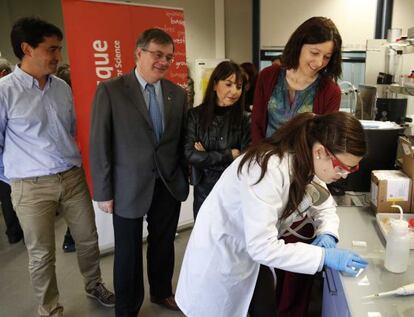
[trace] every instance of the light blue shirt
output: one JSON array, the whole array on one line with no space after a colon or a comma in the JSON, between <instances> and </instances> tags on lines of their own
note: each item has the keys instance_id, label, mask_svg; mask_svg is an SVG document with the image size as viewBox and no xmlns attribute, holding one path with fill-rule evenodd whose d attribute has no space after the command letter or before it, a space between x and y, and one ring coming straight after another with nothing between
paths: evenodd
<instances>
[{"instance_id":1,"label":"light blue shirt","mask_svg":"<svg viewBox=\"0 0 414 317\"><path fill-rule=\"evenodd\" d=\"M155 90L156 97L158 102L163 119L162 121L163 125L164 130L165 129L164 118L165 118L164 111L164 107L162 90L161 83L160 81L156 81L158 82L151 84L154 86ZM144 97L146 104L148 110L149 108L149 93L145 88L148 82L144 80L140 74L138 72L136 68L135 69L135 75L140 85L139 86Z\"/></svg>"},{"instance_id":2,"label":"light blue shirt","mask_svg":"<svg viewBox=\"0 0 414 317\"><path fill-rule=\"evenodd\" d=\"M74 138L75 134L75 116L70 88L64 81L54 76L50 75L43 90L39 89L39 84L37 80L16 66L14 72L0 79L0 155L3 161L5 176L10 179L14 179L48 175L54 174L65 171L75 166L81 167L81 157Z\"/></svg>"}]
</instances>

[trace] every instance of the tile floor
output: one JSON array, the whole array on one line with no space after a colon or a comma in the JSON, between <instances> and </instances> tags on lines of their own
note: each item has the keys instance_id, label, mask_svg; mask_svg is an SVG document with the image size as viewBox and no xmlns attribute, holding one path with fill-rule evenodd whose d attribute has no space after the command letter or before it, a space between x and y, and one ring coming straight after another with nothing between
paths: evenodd
<instances>
[{"instance_id":1,"label":"tile floor","mask_svg":"<svg viewBox=\"0 0 414 317\"><path fill-rule=\"evenodd\" d=\"M37 307L30 283L27 268L27 253L23 242L11 245L7 241L3 216L0 215L0 317L37 317L36 311ZM63 219L58 218L56 222L56 268L61 301L64 307L65 317L114 317L113 309L103 308L94 300L84 296L82 277L78 270L76 253L63 253L62 248L63 237L66 229ZM178 312L169 311L151 303L149 299L148 291L146 288L146 296L139 317L176 317L185 315ZM176 239L176 264L173 283L175 289L183 255L188 238L191 231L187 230L179 233ZM113 291L112 275L113 261L113 255L110 253L101 257L101 268L105 284ZM147 280L144 285L148 285Z\"/></svg>"},{"instance_id":2,"label":"tile floor","mask_svg":"<svg viewBox=\"0 0 414 317\"><path fill-rule=\"evenodd\" d=\"M29 275L27 269L27 254L23 242L9 246L5 232L5 225L2 215L0 215L0 317L37 317L35 300L29 280ZM56 268L61 301L65 309L65 317L114 317L113 309L103 308L95 300L88 298L84 295L82 278L79 272L77 264L76 253L63 253L62 248L63 237L66 229L63 219L57 217L56 226ZM139 317L178 317L184 315L179 312L168 311L150 302L147 288L148 284L145 273L146 296ZM179 233L176 239L176 263L173 284L175 289L184 251L191 231L186 230ZM105 283L111 290L113 289L112 278L113 255L110 253L101 257L101 269ZM310 307L311 312L308 317L320 316L321 285L317 282Z\"/></svg>"}]
</instances>

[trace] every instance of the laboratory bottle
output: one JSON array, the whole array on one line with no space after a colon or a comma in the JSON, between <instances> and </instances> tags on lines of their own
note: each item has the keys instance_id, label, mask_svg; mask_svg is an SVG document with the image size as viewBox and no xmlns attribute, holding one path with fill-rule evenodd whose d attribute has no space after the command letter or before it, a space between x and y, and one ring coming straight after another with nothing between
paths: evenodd
<instances>
[{"instance_id":1,"label":"laboratory bottle","mask_svg":"<svg viewBox=\"0 0 414 317\"><path fill-rule=\"evenodd\" d=\"M394 83L396 83L402 86L402 82L401 78L403 75L402 67L403 62L402 57L403 51L401 50L397 50L397 54L395 57L395 65L394 72L395 70L394 77Z\"/></svg>"},{"instance_id":2,"label":"laboratory bottle","mask_svg":"<svg viewBox=\"0 0 414 317\"><path fill-rule=\"evenodd\" d=\"M407 269L409 258L409 242L410 238L409 233L408 222L404 220L400 219L391 219L391 228L386 240L386 244L385 257L384 265L387 270L394 273L404 273Z\"/></svg>"}]
</instances>

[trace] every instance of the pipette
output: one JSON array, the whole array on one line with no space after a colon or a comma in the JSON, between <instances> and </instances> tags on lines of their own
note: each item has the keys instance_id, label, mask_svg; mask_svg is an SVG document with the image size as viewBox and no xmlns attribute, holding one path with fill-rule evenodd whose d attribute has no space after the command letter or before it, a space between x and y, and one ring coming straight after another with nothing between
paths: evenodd
<instances>
[{"instance_id":1,"label":"pipette","mask_svg":"<svg viewBox=\"0 0 414 317\"><path fill-rule=\"evenodd\" d=\"M405 296L408 295L414 295L414 283L406 285L405 285L394 290L386 292L383 292L367 296L364 298L375 298L384 296L395 295Z\"/></svg>"}]
</instances>

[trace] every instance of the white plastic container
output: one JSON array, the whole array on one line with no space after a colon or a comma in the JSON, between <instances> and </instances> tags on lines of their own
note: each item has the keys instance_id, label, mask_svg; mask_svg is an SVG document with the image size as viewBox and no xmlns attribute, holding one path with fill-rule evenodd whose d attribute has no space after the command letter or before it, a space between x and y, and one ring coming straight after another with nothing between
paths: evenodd
<instances>
[{"instance_id":1,"label":"white plastic container","mask_svg":"<svg viewBox=\"0 0 414 317\"><path fill-rule=\"evenodd\" d=\"M386 244L386 248L384 265L387 270L394 273L402 273L406 271L408 266L409 256L409 244L410 240L408 222L402 219L402 217L398 220L394 219L391 220L391 229L387 238ZM402 211L400 206L400 212L402 216Z\"/></svg>"}]
</instances>

